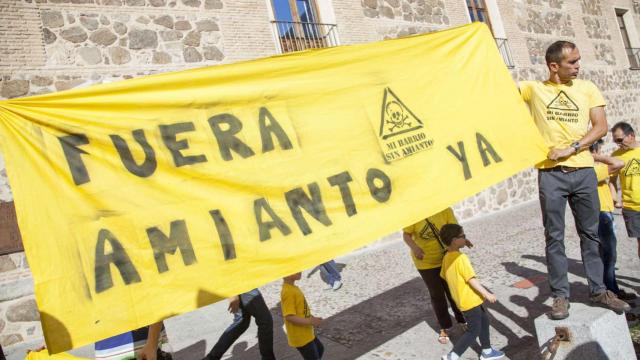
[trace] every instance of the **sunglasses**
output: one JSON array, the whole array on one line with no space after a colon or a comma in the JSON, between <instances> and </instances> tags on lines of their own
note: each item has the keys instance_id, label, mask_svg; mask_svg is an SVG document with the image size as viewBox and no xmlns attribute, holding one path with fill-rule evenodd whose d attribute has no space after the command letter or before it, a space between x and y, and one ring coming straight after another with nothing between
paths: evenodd
<instances>
[{"instance_id":1,"label":"sunglasses","mask_svg":"<svg viewBox=\"0 0 640 360\"><path fill-rule=\"evenodd\" d=\"M623 142L624 138L624 137L620 138L613 139L614 143L619 144L621 144Z\"/></svg>"}]
</instances>

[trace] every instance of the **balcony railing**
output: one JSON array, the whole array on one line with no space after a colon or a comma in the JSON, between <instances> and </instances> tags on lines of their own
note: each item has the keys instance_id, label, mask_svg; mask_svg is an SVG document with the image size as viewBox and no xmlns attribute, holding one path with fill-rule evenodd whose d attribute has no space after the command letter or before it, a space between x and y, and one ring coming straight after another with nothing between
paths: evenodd
<instances>
[{"instance_id":1,"label":"balcony railing","mask_svg":"<svg viewBox=\"0 0 640 360\"><path fill-rule=\"evenodd\" d=\"M501 55L505 63L508 68L513 68L516 66L515 65L511 56L510 51L508 46L508 42L506 38L495 38L496 44Z\"/></svg>"},{"instance_id":2,"label":"balcony railing","mask_svg":"<svg viewBox=\"0 0 640 360\"><path fill-rule=\"evenodd\" d=\"M626 48L627 53L631 69L639 70L640 68L640 48Z\"/></svg>"},{"instance_id":3,"label":"balcony railing","mask_svg":"<svg viewBox=\"0 0 640 360\"><path fill-rule=\"evenodd\" d=\"M305 50L307 49L331 47L337 45L336 24L311 23L304 22L272 21L274 28L279 40L282 53Z\"/></svg>"}]
</instances>

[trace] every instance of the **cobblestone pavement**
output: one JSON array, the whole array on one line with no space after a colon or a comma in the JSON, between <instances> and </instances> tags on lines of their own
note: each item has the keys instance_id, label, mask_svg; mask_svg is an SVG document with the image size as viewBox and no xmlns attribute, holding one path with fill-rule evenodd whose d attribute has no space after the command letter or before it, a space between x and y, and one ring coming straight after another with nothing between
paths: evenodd
<instances>
[{"instance_id":1,"label":"cobblestone pavement","mask_svg":"<svg viewBox=\"0 0 640 360\"><path fill-rule=\"evenodd\" d=\"M305 294L314 315L326 318L318 333L325 346L325 359L438 359L451 348L451 344L442 345L437 342L437 324L430 305L426 288L410 260L406 246L401 240L400 233L387 236L370 246L343 257L336 259L342 271L344 286L338 291L326 290L319 271L310 270L303 273L303 278L298 284ZM546 279L543 232L539 207L536 200L487 216L480 216L463 223L467 236L476 246L465 252L469 255L481 282L498 296L498 302L490 305L492 343L506 352L508 359L539 359L533 319L544 314L550 309L549 291ZM226 303L222 302L165 321L174 358L181 360L201 359L213 345L226 326L231 322L231 316L226 311ZM621 215L615 215L618 240L618 281L623 288L640 290L640 270L635 241L627 238ZM566 247L570 262L571 301L588 303L588 291L580 258L579 241L574 228L571 213L567 212ZM288 347L282 327L282 319L279 307L280 280L261 288L273 315L275 332L275 351L278 359L300 359L298 352ZM255 323L231 348L225 358L234 360L259 359ZM478 359L478 345L464 353L463 359ZM86 348L74 352L90 357L90 350ZM453 341L460 335L459 331L452 334Z\"/></svg>"}]
</instances>

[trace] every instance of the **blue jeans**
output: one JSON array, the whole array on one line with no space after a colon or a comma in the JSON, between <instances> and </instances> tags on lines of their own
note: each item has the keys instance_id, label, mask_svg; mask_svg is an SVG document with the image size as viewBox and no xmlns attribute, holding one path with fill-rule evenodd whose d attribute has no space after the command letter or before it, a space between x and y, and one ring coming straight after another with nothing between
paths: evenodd
<instances>
[{"instance_id":1,"label":"blue jeans","mask_svg":"<svg viewBox=\"0 0 640 360\"><path fill-rule=\"evenodd\" d=\"M301 347L298 347L297 349L305 360L320 360L324 352L324 346L316 336L312 341Z\"/></svg>"},{"instance_id":2,"label":"blue jeans","mask_svg":"<svg viewBox=\"0 0 640 360\"><path fill-rule=\"evenodd\" d=\"M240 309L235 313L233 323L226 329L212 349L206 357L206 359L215 360L221 359L224 354L239 337L246 331L250 324L251 317L253 316L258 327L258 341L260 353L263 360L275 360L273 349L273 322L271 314L259 290L255 289L251 291L240 295Z\"/></svg>"},{"instance_id":3,"label":"blue jeans","mask_svg":"<svg viewBox=\"0 0 640 360\"><path fill-rule=\"evenodd\" d=\"M487 349L491 348L490 337L490 319L487 311L482 304L463 312L464 316L467 321L468 329L455 343L452 350L454 353L460 357L477 338L480 341L481 349Z\"/></svg>"},{"instance_id":4,"label":"blue jeans","mask_svg":"<svg viewBox=\"0 0 640 360\"><path fill-rule=\"evenodd\" d=\"M334 260L331 260L327 262L320 265L320 271L325 275L328 280L329 284L332 285L337 281L341 281L341 277L340 273L337 268L337 265Z\"/></svg>"},{"instance_id":5,"label":"blue jeans","mask_svg":"<svg viewBox=\"0 0 640 360\"><path fill-rule=\"evenodd\" d=\"M614 293L618 294L620 290L617 283L615 275L615 269L617 254L616 248L617 246L617 239L615 234L613 216L612 212L600 212L598 233L601 243L601 255L604 267L604 281L606 288Z\"/></svg>"}]
</instances>

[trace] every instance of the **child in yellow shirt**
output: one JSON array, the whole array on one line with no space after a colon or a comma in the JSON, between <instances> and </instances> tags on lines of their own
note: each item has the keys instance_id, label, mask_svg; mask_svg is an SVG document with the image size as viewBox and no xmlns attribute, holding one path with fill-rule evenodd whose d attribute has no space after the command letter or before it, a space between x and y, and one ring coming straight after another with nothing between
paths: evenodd
<instances>
[{"instance_id":1,"label":"child in yellow shirt","mask_svg":"<svg viewBox=\"0 0 640 360\"><path fill-rule=\"evenodd\" d=\"M288 341L289 345L296 348L305 360L317 360L321 359L324 351L324 346L315 335L314 328L322 323L322 318L312 316L311 311L301 290L295 285L295 281L300 280L301 276L299 272L283 278L283 286L281 292L281 307L286 329Z\"/></svg>"},{"instance_id":2,"label":"child in yellow shirt","mask_svg":"<svg viewBox=\"0 0 640 360\"><path fill-rule=\"evenodd\" d=\"M483 304L485 299L492 303L496 301L496 297L482 286L477 279L468 257L458 250L466 245L466 236L461 226L457 224L445 224L440 231L440 238L447 247L447 252L444 257L440 275L447 283L452 296L457 306L463 313L468 325L468 329L456 342L451 352L443 355L442 360L457 360L475 340L479 337L482 350L480 360L497 359L504 357L504 353L491 347L489 328L489 315Z\"/></svg>"}]
</instances>

